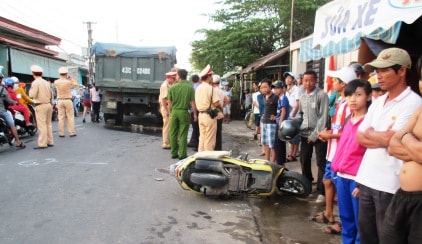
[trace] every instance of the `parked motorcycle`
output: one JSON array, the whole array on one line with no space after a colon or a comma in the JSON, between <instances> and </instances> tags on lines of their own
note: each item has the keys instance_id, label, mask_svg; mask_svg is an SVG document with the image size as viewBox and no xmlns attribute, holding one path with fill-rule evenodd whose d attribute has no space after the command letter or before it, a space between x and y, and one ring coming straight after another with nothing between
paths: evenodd
<instances>
[{"instance_id":1,"label":"parked motorcycle","mask_svg":"<svg viewBox=\"0 0 422 244\"><path fill-rule=\"evenodd\" d=\"M250 195L259 196L270 196L276 193L278 194L282 192L292 194L298 197L306 197L311 193L312 186L308 179L296 172L291 171L262 159L247 159L248 155L246 154L235 157L232 152L226 151L204 151L195 154L177 162L169 167L169 173L175 177L183 189L192 191L209 196L246 196Z\"/></svg>"}]
</instances>

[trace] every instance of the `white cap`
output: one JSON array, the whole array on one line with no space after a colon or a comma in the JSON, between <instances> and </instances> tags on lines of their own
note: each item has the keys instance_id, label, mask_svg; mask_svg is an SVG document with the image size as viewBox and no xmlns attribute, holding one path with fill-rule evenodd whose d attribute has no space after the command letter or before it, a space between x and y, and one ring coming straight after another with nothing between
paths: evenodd
<instances>
[{"instance_id":1,"label":"white cap","mask_svg":"<svg viewBox=\"0 0 422 244\"><path fill-rule=\"evenodd\" d=\"M342 67L342 68L336 71L329 71L327 72L327 76L340 79L343 82L347 84L349 82L355 79L357 79L356 73L355 73L354 69L353 69L349 67Z\"/></svg>"},{"instance_id":2,"label":"white cap","mask_svg":"<svg viewBox=\"0 0 422 244\"><path fill-rule=\"evenodd\" d=\"M40 66L36 65L32 65L31 68L31 72L33 72L42 73L43 71L43 70Z\"/></svg>"},{"instance_id":3,"label":"white cap","mask_svg":"<svg viewBox=\"0 0 422 244\"><path fill-rule=\"evenodd\" d=\"M213 74L213 70L212 72L211 67L209 64L200 72L199 77L201 78L207 75Z\"/></svg>"},{"instance_id":4,"label":"white cap","mask_svg":"<svg viewBox=\"0 0 422 244\"><path fill-rule=\"evenodd\" d=\"M68 68L66 67L60 67L58 70L59 74L67 74L68 72Z\"/></svg>"},{"instance_id":5,"label":"white cap","mask_svg":"<svg viewBox=\"0 0 422 244\"><path fill-rule=\"evenodd\" d=\"M213 83L218 84L216 83L220 83L221 79L222 78L218 75L213 75L212 77L213 79Z\"/></svg>"},{"instance_id":6,"label":"white cap","mask_svg":"<svg viewBox=\"0 0 422 244\"><path fill-rule=\"evenodd\" d=\"M16 84L19 80L17 77L13 76L11 78Z\"/></svg>"}]
</instances>

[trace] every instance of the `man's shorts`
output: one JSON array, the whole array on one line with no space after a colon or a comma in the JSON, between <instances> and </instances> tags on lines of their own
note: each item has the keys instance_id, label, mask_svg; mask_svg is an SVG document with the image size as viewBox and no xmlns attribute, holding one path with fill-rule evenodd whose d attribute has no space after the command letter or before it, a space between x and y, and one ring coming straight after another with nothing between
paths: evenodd
<instances>
[{"instance_id":1,"label":"man's shorts","mask_svg":"<svg viewBox=\"0 0 422 244\"><path fill-rule=\"evenodd\" d=\"M299 144L301 139L299 134L297 135L292 139L289 141L287 141L291 144L299 145L297 144Z\"/></svg>"},{"instance_id":2,"label":"man's shorts","mask_svg":"<svg viewBox=\"0 0 422 244\"><path fill-rule=\"evenodd\" d=\"M327 160L325 169L323 179L330 179L334 181L337 177L336 171L335 173L331 168L331 163L332 162L328 161Z\"/></svg>"},{"instance_id":3,"label":"man's shorts","mask_svg":"<svg viewBox=\"0 0 422 244\"><path fill-rule=\"evenodd\" d=\"M266 124L262 123L261 134L261 144L263 145L267 145L271 148L274 148L275 139L276 129L276 124Z\"/></svg>"},{"instance_id":4,"label":"man's shorts","mask_svg":"<svg viewBox=\"0 0 422 244\"><path fill-rule=\"evenodd\" d=\"M1 113L0 112L0 117L4 119L7 126L12 127L10 126L15 126L15 125L12 114L8 111L5 112Z\"/></svg>"},{"instance_id":5,"label":"man's shorts","mask_svg":"<svg viewBox=\"0 0 422 244\"><path fill-rule=\"evenodd\" d=\"M226 115L230 115L231 113L231 104L226 104L223 108L223 114Z\"/></svg>"},{"instance_id":6,"label":"man's shorts","mask_svg":"<svg viewBox=\"0 0 422 244\"><path fill-rule=\"evenodd\" d=\"M254 122L256 127L259 127L260 125L260 118L261 118L260 114L254 114Z\"/></svg>"}]
</instances>

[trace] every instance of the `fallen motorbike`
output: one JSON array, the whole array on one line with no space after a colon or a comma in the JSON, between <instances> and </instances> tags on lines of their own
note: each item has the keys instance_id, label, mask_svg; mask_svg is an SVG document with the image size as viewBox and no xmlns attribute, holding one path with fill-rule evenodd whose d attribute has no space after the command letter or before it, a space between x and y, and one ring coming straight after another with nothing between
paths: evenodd
<instances>
[{"instance_id":1,"label":"fallen motorbike","mask_svg":"<svg viewBox=\"0 0 422 244\"><path fill-rule=\"evenodd\" d=\"M192 191L210 196L270 196L276 193L278 194L282 192L292 194L298 197L306 197L310 194L312 186L308 179L296 172L290 171L284 168L261 159L247 159L247 154L236 157L232 156L232 152L226 151L207 151L203 152L199 152L180 161L174 164L169 167L169 173L175 177L183 189Z\"/></svg>"}]
</instances>

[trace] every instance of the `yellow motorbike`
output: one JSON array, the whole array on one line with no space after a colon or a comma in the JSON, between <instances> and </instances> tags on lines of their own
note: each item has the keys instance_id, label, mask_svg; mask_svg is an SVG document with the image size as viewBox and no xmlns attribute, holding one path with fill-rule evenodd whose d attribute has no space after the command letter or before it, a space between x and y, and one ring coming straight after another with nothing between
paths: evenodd
<instances>
[{"instance_id":1,"label":"yellow motorbike","mask_svg":"<svg viewBox=\"0 0 422 244\"><path fill-rule=\"evenodd\" d=\"M291 171L262 159L249 159L247 154L236 156L230 151L206 151L204 152L199 152L182 160L170 166L169 171L177 180L183 189L200 193L209 196L265 196L269 196L283 192L294 195L298 197L306 197L310 194L312 187L311 182L301 174Z\"/></svg>"}]
</instances>

